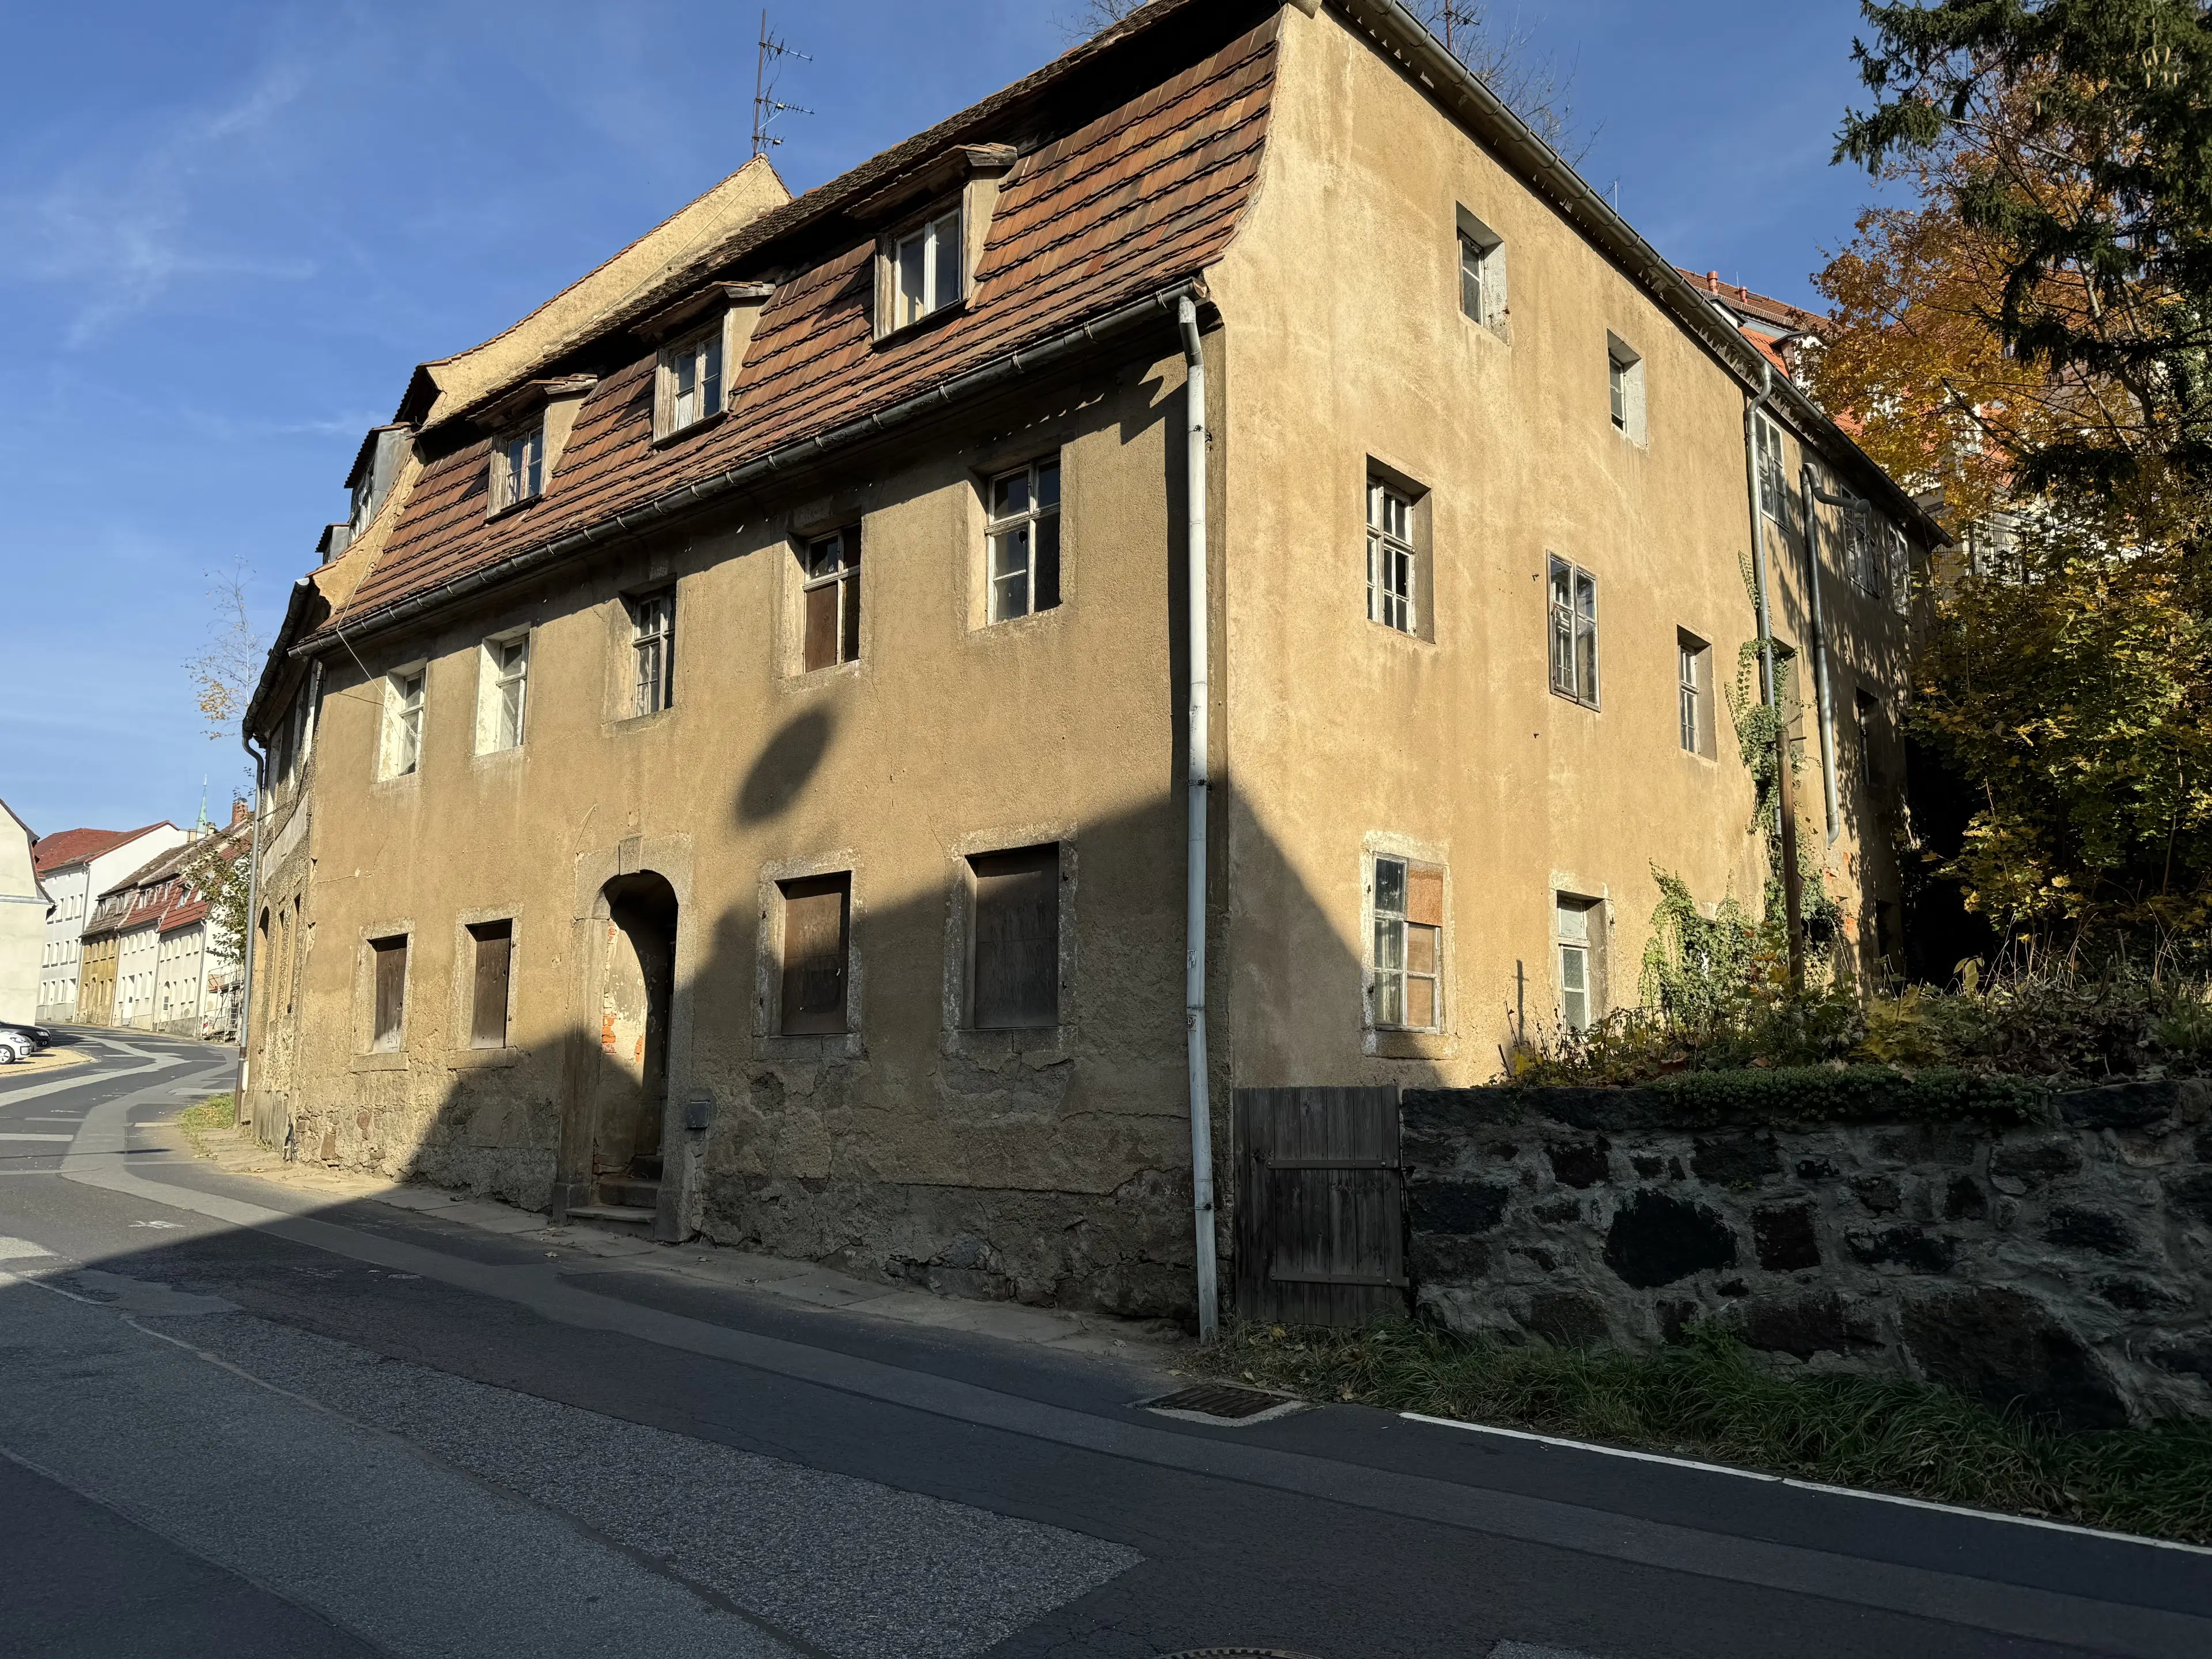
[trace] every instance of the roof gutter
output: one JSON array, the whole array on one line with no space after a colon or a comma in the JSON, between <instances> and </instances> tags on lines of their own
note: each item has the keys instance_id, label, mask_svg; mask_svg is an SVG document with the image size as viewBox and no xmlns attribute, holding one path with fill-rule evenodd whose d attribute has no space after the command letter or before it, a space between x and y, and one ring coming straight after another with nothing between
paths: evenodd
<instances>
[{"instance_id":1,"label":"roof gutter","mask_svg":"<svg viewBox=\"0 0 2212 1659\"><path fill-rule=\"evenodd\" d=\"M1015 350L885 408L781 447L574 532L526 547L503 559L344 620L347 639L353 644L461 605L477 595L532 576L580 556L627 542L731 495L788 474L963 401L1052 367L1158 317L1174 318L1182 301L1204 302L1207 295L1202 281L1193 276L1026 348ZM337 648L340 641L335 626L290 647L290 657L308 659Z\"/></svg>"},{"instance_id":2,"label":"roof gutter","mask_svg":"<svg viewBox=\"0 0 2212 1659\"><path fill-rule=\"evenodd\" d=\"M1747 393L1761 390L1769 364L1734 325L1723 321L1710 297L1678 271L1478 77L1452 56L1400 0L1330 0L1403 61L1442 100L1457 104L1478 131L1547 190L1557 204L1700 338L1739 380ZM1842 457L1875 482L1868 494L1881 499L1894 517L1917 528L1929 547L1949 545L1950 538L1939 523L1845 434L1813 400L1785 377L1775 382L1773 402L1785 407L1802 430L1816 434L1832 459Z\"/></svg>"}]
</instances>

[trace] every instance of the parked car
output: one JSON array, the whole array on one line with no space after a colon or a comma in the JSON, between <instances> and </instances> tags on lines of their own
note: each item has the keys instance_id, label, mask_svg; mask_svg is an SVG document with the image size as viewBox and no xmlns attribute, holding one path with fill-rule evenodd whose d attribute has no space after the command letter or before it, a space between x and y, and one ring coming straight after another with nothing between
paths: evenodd
<instances>
[{"instance_id":1,"label":"parked car","mask_svg":"<svg viewBox=\"0 0 2212 1659\"><path fill-rule=\"evenodd\" d=\"M0 1025L0 1065L12 1064L29 1057L37 1051L34 1042L17 1028Z\"/></svg>"},{"instance_id":2,"label":"parked car","mask_svg":"<svg viewBox=\"0 0 2212 1659\"><path fill-rule=\"evenodd\" d=\"M11 1032L24 1036L37 1050L51 1047L54 1040L52 1031L48 1028L34 1024L0 1020L0 1032Z\"/></svg>"}]
</instances>

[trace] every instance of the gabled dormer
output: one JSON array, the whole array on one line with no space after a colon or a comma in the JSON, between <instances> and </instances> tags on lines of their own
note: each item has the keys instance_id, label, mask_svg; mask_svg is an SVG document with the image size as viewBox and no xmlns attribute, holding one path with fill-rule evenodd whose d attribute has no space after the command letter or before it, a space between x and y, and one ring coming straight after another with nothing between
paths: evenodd
<instances>
[{"instance_id":1,"label":"gabled dormer","mask_svg":"<svg viewBox=\"0 0 2212 1659\"><path fill-rule=\"evenodd\" d=\"M712 282L634 325L634 332L658 348L653 407L653 442L660 445L702 431L720 420L728 410L729 395L773 287L766 283Z\"/></svg>"},{"instance_id":2,"label":"gabled dormer","mask_svg":"<svg viewBox=\"0 0 2212 1659\"><path fill-rule=\"evenodd\" d=\"M541 497L550 484L584 399L598 381L593 374L574 374L529 381L475 411L471 422L491 434L487 484L488 516L496 517Z\"/></svg>"},{"instance_id":3,"label":"gabled dormer","mask_svg":"<svg viewBox=\"0 0 2212 1659\"><path fill-rule=\"evenodd\" d=\"M967 307L973 297L974 281L1002 184L1018 158L1012 145L961 144L855 205L856 216L879 225L874 282L874 337L879 343Z\"/></svg>"}]
</instances>

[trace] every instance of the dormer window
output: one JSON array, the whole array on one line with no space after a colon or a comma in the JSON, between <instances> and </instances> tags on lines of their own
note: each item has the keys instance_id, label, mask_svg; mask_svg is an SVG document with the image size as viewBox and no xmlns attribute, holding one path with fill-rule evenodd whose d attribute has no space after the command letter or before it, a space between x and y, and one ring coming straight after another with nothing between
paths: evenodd
<instances>
[{"instance_id":1,"label":"dormer window","mask_svg":"<svg viewBox=\"0 0 2212 1659\"><path fill-rule=\"evenodd\" d=\"M722 411L724 401L723 330L718 319L716 325L663 350L659 359L656 417L657 435L665 437L681 432Z\"/></svg>"},{"instance_id":2,"label":"dormer window","mask_svg":"<svg viewBox=\"0 0 2212 1659\"><path fill-rule=\"evenodd\" d=\"M904 328L957 301L963 296L961 216L957 207L897 240L893 250L894 301L893 328Z\"/></svg>"},{"instance_id":3,"label":"dormer window","mask_svg":"<svg viewBox=\"0 0 2212 1659\"><path fill-rule=\"evenodd\" d=\"M491 513L498 514L541 495L544 482L544 429L542 421L525 428L511 432L497 441L492 457L491 489Z\"/></svg>"}]
</instances>

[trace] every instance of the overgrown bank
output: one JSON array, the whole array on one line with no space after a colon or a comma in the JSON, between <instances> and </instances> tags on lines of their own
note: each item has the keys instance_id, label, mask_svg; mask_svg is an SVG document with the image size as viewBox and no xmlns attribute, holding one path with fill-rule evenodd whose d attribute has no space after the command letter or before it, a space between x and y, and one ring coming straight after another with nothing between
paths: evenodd
<instances>
[{"instance_id":1,"label":"overgrown bank","mask_svg":"<svg viewBox=\"0 0 2212 1659\"><path fill-rule=\"evenodd\" d=\"M1692 1327L1678 1344L1648 1353L1456 1337L1408 1322L1354 1332L1235 1324L1196 1363L1220 1374L1321 1401L1368 1404L1730 1463L1768 1473L2212 1546L2212 1425L2185 1424L2068 1433L2017 1411L1996 1412L1946 1388L1896 1379L1769 1374L1729 1332L1710 1324Z\"/></svg>"}]
</instances>

